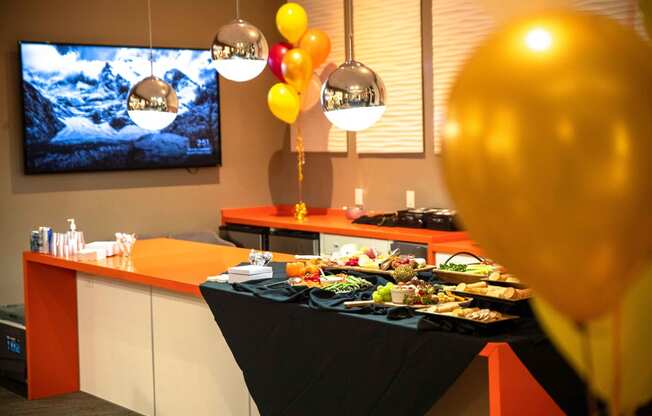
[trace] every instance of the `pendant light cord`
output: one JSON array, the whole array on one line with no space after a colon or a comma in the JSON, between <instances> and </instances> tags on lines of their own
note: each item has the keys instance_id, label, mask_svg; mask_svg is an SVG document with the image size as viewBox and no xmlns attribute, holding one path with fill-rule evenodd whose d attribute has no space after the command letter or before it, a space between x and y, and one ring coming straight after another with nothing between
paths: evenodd
<instances>
[{"instance_id":1,"label":"pendant light cord","mask_svg":"<svg viewBox=\"0 0 652 416\"><path fill-rule=\"evenodd\" d=\"M240 18L240 13L239 0L235 0L235 8L236 20L239 20Z\"/></svg>"},{"instance_id":2,"label":"pendant light cord","mask_svg":"<svg viewBox=\"0 0 652 416\"><path fill-rule=\"evenodd\" d=\"M353 4L352 0L344 0L345 24L345 32L347 35L347 42L346 61L348 62L353 61L354 57L354 43L353 38L354 34L353 21Z\"/></svg>"},{"instance_id":3,"label":"pendant light cord","mask_svg":"<svg viewBox=\"0 0 652 416\"><path fill-rule=\"evenodd\" d=\"M148 16L148 28L149 42L150 68L151 76L153 76L153 56L152 37L152 33L151 12L151 0L147 0Z\"/></svg>"}]
</instances>

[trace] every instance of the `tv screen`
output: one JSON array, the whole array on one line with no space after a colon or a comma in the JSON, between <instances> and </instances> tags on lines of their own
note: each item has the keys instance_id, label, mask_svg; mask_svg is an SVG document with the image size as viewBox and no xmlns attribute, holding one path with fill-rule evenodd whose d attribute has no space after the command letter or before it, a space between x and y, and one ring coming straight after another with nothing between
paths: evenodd
<instances>
[{"instance_id":1,"label":"tv screen","mask_svg":"<svg viewBox=\"0 0 652 416\"><path fill-rule=\"evenodd\" d=\"M168 82L176 91L179 101L177 117L171 125L159 131L144 130L133 123L127 113L127 96L132 86L150 74L149 49L136 47L80 45L20 42L23 102L25 171L29 174L59 172L212 166L221 163L220 140L220 116L218 75L212 64L209 50L159 48L153 49L154 75Z\"/></svg>"}]
</instances>

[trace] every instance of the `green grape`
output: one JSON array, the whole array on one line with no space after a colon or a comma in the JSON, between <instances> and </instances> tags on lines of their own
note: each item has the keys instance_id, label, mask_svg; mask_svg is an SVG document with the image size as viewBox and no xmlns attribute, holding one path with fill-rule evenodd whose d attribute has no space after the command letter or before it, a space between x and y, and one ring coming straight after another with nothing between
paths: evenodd
<instances>
[{"instance_id":1,"label":"green grape","mask_svg":"<svg viewBox=\"0 0 652 416\"><path fill-rule=\"evenodd\" d=\"M391 300L391 293L390 291L386 291L388 292L382 294L383 301L388 302L392 301Z\"/></svg>"},{"instance_id":2,"label":"green grape","mask_svg":"<svg viewBox=\"0 0 652 416\"><path fill-rule=\"evenodd\" d=\"M379 292L375 291L372 295L372 300L377 303L381 303L383 301L383 297L382 296Z\"/></svg>"},{"instance_id":3,"label":"green grape","mask_svg":"<svg viewBox=\"0 0 652 416\"><path fill-rule=\"evenodd\" d=\"M391 282L389 282L384 286L390 289L390 291L393 286L394 288L394 284Z\"/></svg>"}]
</instances>

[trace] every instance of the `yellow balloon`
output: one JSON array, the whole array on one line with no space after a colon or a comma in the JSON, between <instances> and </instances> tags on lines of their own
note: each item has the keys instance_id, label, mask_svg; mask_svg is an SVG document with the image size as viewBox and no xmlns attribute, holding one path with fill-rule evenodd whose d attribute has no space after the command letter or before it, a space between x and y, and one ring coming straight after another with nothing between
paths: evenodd
<instances>
[{"instance_id":1,"label":"yellow balloon","mask_svg":"<svg viewBox=\"0 0 652 416\"><path fill-rule=\"evenodd\" d=\"M281 65L281 69L283 76L287 83L293 86L300 93L306 89L311 80L313 67L310 55L304 50L300 48L295 48L288 51L283 57Z\"/></svg>"},{"instance_id":2,"label":"yellow balloon","mask_svg":"<svg viewBox=\"0 0 652 416\"><path fill-rule=\"evenodd\" d=\"M276 15L276 24L279 31L290 43L295 43L302 37L306 30L308 25L308 20L307 15L303 7L296 3L289 2L279 8Z\"/></svg>"},{"instance_id":3,"label":"yellow balloon","mask_svg":"<svg viewBox=\"0 0 652 416\"><path fill-rule=\"evenodd\" d=\"M291 124L295 121L298 116L300 109L300 99L296 90L291 86L284 83L277 83L269 89L267 98L268 106L273 115L285 122Z\"/></svg>"},{"instance_id":4,"label":"yellow balloon","mask_svg":"<svg viewBox=\"0 0 652 416\"><path fill-rule=\"evenodd\" d=\"M444 134L443 160L447 185L464 225L490 256L533 287L537 293L575 321L585 321L605 313L639 274L642 261L649 258L651 244L652 206L652 50L633 30L607 18L577 13L544 14L507 25L479 47L463 68L451 92Z\"/></svg>"},{"instance_id":5,"label":"yellow balloon","mask_svg":"<svg viewBox=\"0 0 652 416\"><path fill-rule=\"evenodd\" d=\"M621 361L620 406L624 414L633 414L634 410L652 400L652 331L652 308L649 303L652 296L652 270L629 288L622 300L620 340ZM534 299L534 309L537 317L548 334L561 352L582 377L587 377L587 362L583 351L584 335L578 330L576 325L541 299ZM593 371L593 381L592 390L604 399L610 400L614 379L612 361L612 337L619 336L613 332L613 316L609 316L590 322L587 327L588 341L590 346Z\"/></svg>"}]
</instances>

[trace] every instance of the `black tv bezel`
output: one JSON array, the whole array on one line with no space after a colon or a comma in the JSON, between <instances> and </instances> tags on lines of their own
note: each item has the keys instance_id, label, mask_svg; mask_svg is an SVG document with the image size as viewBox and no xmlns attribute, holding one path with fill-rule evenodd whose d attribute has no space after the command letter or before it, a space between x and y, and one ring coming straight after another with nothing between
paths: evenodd
<instances>
[{"instance_id":1,"label":"black tv bezel","mask_svg":"<svg viewBox=\"0 0 652 416\"><path fill-rule=\"evenodd\" d=\"M21 97L22 144L23 152L23 173L30 176L59 174L78 173L116 172L139 171L165 170L176 169L190 169L208 167L222 167L222 110L220 77L216 70L215 74L217 78L218 123L217 142L217 159L215 163L205 164L187 164L159 166L150 166L119 168L91 169L72 169L44 172L34 172L27 168L27 150L25 144L26 136L25 111L25 101L23 84L24 80L23 75L22 48L22 44L31 44L71 46L105 47L126 48L132 48L149 49L149 46L108 44L81 43L63 42L39 41L20 40L17 42L18 48L18 56ZM181 50L206 51L209 49L201 48L175 47L161 47L153 46L153 49L166 50Z\"/></svg>"}]
</instances>

